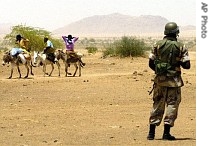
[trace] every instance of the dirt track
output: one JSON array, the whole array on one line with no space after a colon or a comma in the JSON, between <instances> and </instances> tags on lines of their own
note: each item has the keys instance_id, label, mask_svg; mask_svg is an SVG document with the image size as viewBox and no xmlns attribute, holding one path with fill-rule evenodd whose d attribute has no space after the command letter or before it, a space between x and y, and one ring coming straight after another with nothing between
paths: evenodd
<instances>
[{"instance_id":1,"label":"dirt track","mask_svg":"<svg viewBox=\"0 0 211 146\"><path fill-rule=\"evenodd\" d=\"M154 141L148 141L146 138L148 131L148 119L152 104L152 100L148 93L151 88L153 73L148 66L148 58L128 58L124 59L112 58L101 59L99 54L91 55L85 54L83 59L86 65L82 70L82 77L64 77L64 67L62 62L61 77L58 77L58 72L56 67L51 77L44 77L41 68L33 68L35 76L31 76L27 79L18 79L17 71L14 71L13 78L9 80L10 67L0 66L0 96L0 113L1 117L0 124L0 146L43 146L48 145L52 146L57 145L126 145L153 145L161 146L165 145L178 146L191 146L196 145L196 79L195 52L190 52L192 66L190 70L183 70L183 77L185 85L182 89L182 101L180 105L179 114L174 127L170 132L179 140L173 141L165 141L161 140L163 129L162 125L156 129L156 136ZM22 74L24 77L25 71L22 67Z\"/></svg>"}]
</instances>

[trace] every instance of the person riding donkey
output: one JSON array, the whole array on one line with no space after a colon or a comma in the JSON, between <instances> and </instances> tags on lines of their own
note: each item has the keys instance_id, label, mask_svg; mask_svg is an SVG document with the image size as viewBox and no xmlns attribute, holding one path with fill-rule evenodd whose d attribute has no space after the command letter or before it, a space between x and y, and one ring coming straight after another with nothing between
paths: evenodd
<instances>
[{"instance_id":1,"label":"person riding donkey","mask_svg":"<svg viewBox=\"0 0 211 146\"><path fill-rule=\"evenodd\" d=\"M67 57L66 60L72 57L77 58L78 58L82 65L85 66L85 63L81 60L81 56L78 55L77 52L74 51L74 45L76 41L77 41L79 37L72 37L72 35L67 35L69 36L62 36L63 39L65 43L66 49L66 53Z\"/></svg>"},{"instance_id":2,"label":"person riding donkey","mask_svg":"<svg viewBox=\"0 0 211 146\"><path fill-rule=\"evenodd\" d=\"M46 58L54 63L58 61L57 58L56 59L54 52L55 54L55 50L53 44L49 39L46 35L44 38L44 44L47 46L45 47L43 52L44 52L45 55L46 53Z\"/></svg>"},{"instance_id":3,"label":"person riding donkey","mask_svg":"<svg viewBox=\"0 0 211 146\"><path fill-rule=\"evenodd\" d=\"M29 46L28 48L29 40L23 37L19 34L17 35L16 36L16 44L18 44L18 48L12 48L10 52L10 53L14 59L15 57L16 59L15 63L16 62L20 61L18 60L20 59L24 65L26 63L26 59L30 59L31 58L30 51Z\"/></svg>"}]
</instances>

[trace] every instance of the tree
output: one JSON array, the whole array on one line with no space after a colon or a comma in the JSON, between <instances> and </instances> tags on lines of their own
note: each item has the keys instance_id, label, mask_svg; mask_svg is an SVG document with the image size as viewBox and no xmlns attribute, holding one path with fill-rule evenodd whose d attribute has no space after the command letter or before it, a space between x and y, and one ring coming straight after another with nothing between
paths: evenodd
<instances>
[{"instance_id":1,"label":"tree","mask_svg":"<svg viewBox=\"0 0 211 146\"><path fill-rule=\"evenodd\" d=\"M39 51L43 51L44 46L45 48L43 40L44 36L48 36L49 38L53 43L55 48L61 48L63 46L63 42L62 44L61 40L53 38L50 32L49 32L45 30L40 28L36 28L28 26L20 25L16 25L18 26L13 26L12 29L11 33L8 34L3 38L8 40L10 45L14 47L16 38L16 35L19 34L25 38L29 39L30 43L29 44L29 48L31 48L31 51L35 51L33 50Z\"/></svg>"}]
</instances>

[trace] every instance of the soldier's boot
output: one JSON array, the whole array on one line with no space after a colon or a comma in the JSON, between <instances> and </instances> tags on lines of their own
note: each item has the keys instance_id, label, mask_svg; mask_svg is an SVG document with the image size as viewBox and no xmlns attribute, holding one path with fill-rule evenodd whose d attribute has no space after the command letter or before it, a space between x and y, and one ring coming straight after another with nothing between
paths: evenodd
<instances>
[{"instance_id":1,"label":"soldier's boot","mask_svg":"<svg viewBox=\"0 0 211 146\"><path fill-rule=\"evenodd\" d=\"M170 131L171 125L165 124L164 127L164 131L162 139L165 140L175 140L176 138L170 134Z\"/></svg>"},{"instance_id":2,"label":"soldier's boot","mask_svg":"<svg viewBox=\"0 0 211 146\"><path fill-rule=\"evenodd\" d=\"M156 125L154 124L150 124L149 131L147 138L149 140L154 140L155 135L155 131Z\"/></svg>"}]
</instances>

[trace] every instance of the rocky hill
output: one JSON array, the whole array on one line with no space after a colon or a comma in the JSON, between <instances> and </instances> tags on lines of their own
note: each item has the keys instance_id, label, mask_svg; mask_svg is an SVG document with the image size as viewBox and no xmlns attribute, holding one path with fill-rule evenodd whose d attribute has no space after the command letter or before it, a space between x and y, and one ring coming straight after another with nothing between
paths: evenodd
<instances>
[{"instance_id":1,"label":"rocky hill","mask_svg":"<svg viewBox=\"0 0 211 146\"><path fill-rule=\"evenodd\" d=\"M0 23L0 39L1 39L7 34L11 32L11 30L12 24L8 23Z\"/></svg>"},{"instance_id":2,"label":"rocky hill","mask_svg":"<svg viewBox=\"0 0 211 146\"><path fill-rule=\"evenodd\" d=\"M0 36L2 34L6 34L10 32L11 31L11 27L13 25L9 23L1 23L0 26Z\"/></svg>"},{"instance_id":3,"label":"rocky hill","mask_svg":"<svg viewBox=\"0 0 211 146\"><path fill-rule=\"evenodd\" d=\"M136 35L141 36L139 35L154 34L161 34L162 36L164 29L164 25L168 22L169 22L166 18L159 16L146 15L142 15L138 17L126 15L124 15L117 13L113 13L115 14L105 15L97 15L90 17L85 18L76 22L69 24L61 28L56 29L56 30L52 32L56 35L64 35L71 34L81 36L115 36L132 35ZM182 28L189 31L195 30L195 26L188 26L185 28L186 27Z\"/></svg>"},{"instance_id":4,"label":"rocky hill","mask_svg":"<svg viewBox=\"0 0 211 146\"><path fill-rule=\"evenodd\" d=\"M116 37L127 35L132 36L142 36L163 35L164 27L164 25L168 22L170 21L165 18L160 16L144 15L138 16L134 16L124 15L117 13L112 13L114 14L104 15L97 15L85 18L75 22L66 25L51 32L56 36L66 35L70 34L75 35L82 37L111 37L118 36ZM196 30L195 26L182 26L181 28L180 26L181 33L186 34L193 36L195 36L195 30ZM7 33L11 32L11 24L0 24L0 37Z\"/></svg>"}]
</instances>

